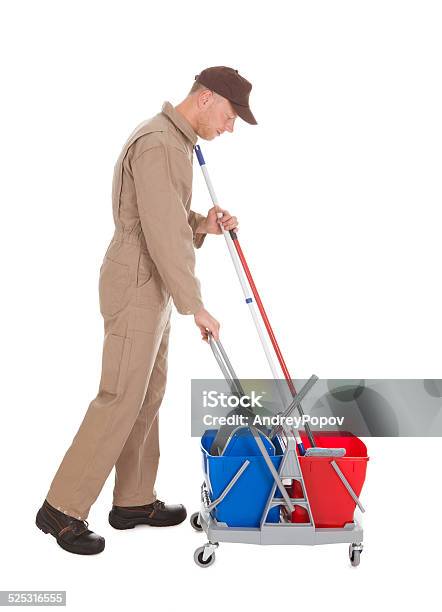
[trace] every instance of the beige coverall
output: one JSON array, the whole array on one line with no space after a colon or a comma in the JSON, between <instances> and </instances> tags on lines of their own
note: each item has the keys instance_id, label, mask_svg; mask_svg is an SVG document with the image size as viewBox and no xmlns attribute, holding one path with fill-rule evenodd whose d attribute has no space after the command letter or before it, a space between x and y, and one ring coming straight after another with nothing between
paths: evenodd
<instances>
[{"instance_id":1,"label":"beige coverall","mask_svg":"<svg viewBox=\"0 0 442 612\"><path fill-rule=\"evenodd\" d=\"M197 141L197 135L187 120L166 100L161 112L138 127L128 139L115 166L112 194L115 233L104 256L99 279L100 310L104 320L104 338L101 377L98 394L91 402L81 425L58 469L47 495L47 501L57 509L81 519L86 519L114 464L116 469L113 502L117 506L131 506L149 504L157 498L154 488L159 458L158 412L165 390L167 370L167 357L172 301L180 314L193 314L202 307L200 285L194 274L195 258L194 248L202 245L206 234L196 234L195 230L203 217L190 209L192 191L193 147Z\"/></svg>"}]
</instances>

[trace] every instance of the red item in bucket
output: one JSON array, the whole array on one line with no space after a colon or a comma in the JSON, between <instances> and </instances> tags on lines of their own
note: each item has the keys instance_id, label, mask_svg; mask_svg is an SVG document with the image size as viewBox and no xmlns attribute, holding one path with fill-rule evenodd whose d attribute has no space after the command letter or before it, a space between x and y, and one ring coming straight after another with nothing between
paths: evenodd
<instances>
[{"instance_id":1,"label":"red item in bucket","mask_svg":"<svg viewBox=\"0 0 442 612\"><path fill-rule=\"evenodd\" d=\"M291 515L291 523L310 523L309 515L307 509L301 506L295 504L295 508ZM290 492L291 498L295 499L298 498L298 499L303 498L303 494L302 487L299 481L293 479Z\"/></svg>"}]
</instances>

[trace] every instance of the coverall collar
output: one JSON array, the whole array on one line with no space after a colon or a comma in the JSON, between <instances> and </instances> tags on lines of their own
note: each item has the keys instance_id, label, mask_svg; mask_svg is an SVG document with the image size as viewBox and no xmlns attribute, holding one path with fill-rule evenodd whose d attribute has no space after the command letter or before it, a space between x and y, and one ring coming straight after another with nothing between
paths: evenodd
<instances>
[{"instance_id":1,"label":"coverall collar","mask_svg":"<svg viewBox=\"0 0 442 612\"><path fill-rule=\"evenodd\" d=\"M197 143L198 136L191 125L183 115L177 111L169 101L164 101L162 108L162 113L166 115L182 133L186 136L193 146Z\"/></svg>"}]
</instances>

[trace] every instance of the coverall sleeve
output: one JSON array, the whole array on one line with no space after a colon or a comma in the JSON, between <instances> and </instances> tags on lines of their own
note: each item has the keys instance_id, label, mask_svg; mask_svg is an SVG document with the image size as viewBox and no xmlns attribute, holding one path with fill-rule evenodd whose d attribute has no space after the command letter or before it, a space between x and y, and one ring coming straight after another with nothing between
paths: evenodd
<instances>
[{"instance_id":1,"label":"coverall sleeve","mask_svg":"<svg viewBox=\"0 0 442 612\"><path fill-rule=\"evenodd\" d=\"M190 210L188 220L193 233L193 241L195 248L200 248L202 245L206 236L206 233L196 233L196 229L202 220L206 219L204 216L194 211Z\"/></svg>"},{"instance_id":2,"label":"coverall sleeve","mask_svg":"<svg viewBox=\"0 0 442 612\"><path fill-rule=\"evenodd\" d=\"M195 256L193 244L193 232L189 223L188 214L176 184L172 179L171 167L184 170L184 160L180 157L174 160L174 156L185 156L182 152L166 145L160 145L145 151L132 161L132 169L137 198L138 209L142 228L150 255L180 314L194 314L203 307L199 280L194 276Z\"/></svg>"}]
</instances>

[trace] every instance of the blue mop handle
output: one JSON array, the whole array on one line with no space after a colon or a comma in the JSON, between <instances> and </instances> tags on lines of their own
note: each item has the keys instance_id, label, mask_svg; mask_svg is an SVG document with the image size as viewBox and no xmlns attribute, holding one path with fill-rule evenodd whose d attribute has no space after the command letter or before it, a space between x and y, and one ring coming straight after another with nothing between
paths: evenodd
<instances>
[{"instance_id":1,"label":"blue mop handle","mask_svg":"<svg viewBox=\"0 0 442 612\"><path fill-rule=\"evenodd\" d=\"M195 145L195 147L194 147L198 161L200 165L201 166L205 165L205 161L200 147L199 145Z\"/></svg>"},{"instance_id":2,"label":"blue mop handle","mask_svg":"<svg viewBox=\"0 0 442 612\"><path fill-rule=\"evenodd\" d=\"M217 197L212 183L209 176L204 158L201 149L199 145L195 145L194 147L197 158L205 179L211 198L212 202L215 206L219 206ZM236 235L233 230L229 230L229 232L225 232L223 229L223 235L224 233L233 260L236 259L232 251L232 246L227 239L229 234L232 240L236 239ZM217 215L218 218L222 218L223 214L222 212L218 212ZM237 267L237 273L240 275L239 269ZM235 267L238 265L236 263Z\"/></svg>"},{"instance_id":3,"label":"blue mop handle","mask_svg":"<svg viewBox=\"0 0 442 612\"><path fill-rule=\"evenodd\" d=\"M207 186L212 200L212 203L216 206L218 206L218 201L214 189L207 171L206 164L201 149L199 145L195 145L194 147L196 155L206 181ZM223 231L224 234L229 234L231 239L234 240L236 239L236 234L232 229L227 232ZM218 212L217 215L218 218L222 218L223 214L222 212ZM231 248L229 245L229 251Z\"/></svg>"}]
</instances>

